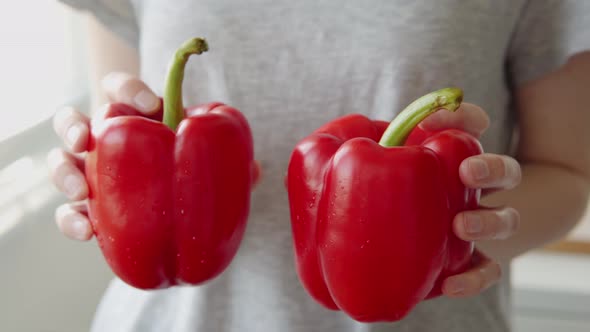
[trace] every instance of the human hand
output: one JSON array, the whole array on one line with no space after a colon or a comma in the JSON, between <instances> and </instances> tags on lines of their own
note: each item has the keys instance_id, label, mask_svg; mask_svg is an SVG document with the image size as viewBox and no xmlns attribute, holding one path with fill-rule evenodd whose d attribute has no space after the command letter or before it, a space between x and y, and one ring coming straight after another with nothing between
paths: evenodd
<instances>
[{"instance_id":1,"label":"human hand","mask_svg":"<svg viewBox=\"0 0 590 332\"><path fill-rule=\"evenodd\" d=\"M459 168L459 175L465 186L469 188L478 188L482 190L482 196L494 191L512 189L520 183L521 177L521 171L519 163L510 156L487 153L479 155L470 157L462 162ZM456 215L453 221L453 229L458 238L468 241L497 240L509 238L516 232L519 222L519 212L511 207L489 207L481 206L478 210L465 211ZM476 249L473 256L471 268L464 273L448 277L442 284L442 292L449 297L463 297L472 296L480 293L498 281L502 273L500 264ZM453 128L463 130L479 138L489 126L489 118L481 108L473 104L463 103L456 112L439 111L423 121L419 126L428 131L435 131Z\"/></svg>"},{"instance_id":2,"label":"human hand","mask_svg":"<svg viewBox=\"0 0 590 332\"><path fill-rule=\"evenodd\" d=\"M63 234L72 239L84 241L91 239L93 235L92 227L88 218L88 209L86 200L88 196L88 186L84 173L84 154L87 150L90 132L90 118L72 107L68 107L57 112L53 119L54 130L64 143L65 148L55 148L49 152L47 159L51 178L55 186L72 201L58 207L55 212L55 219L58 227ZM160 100L144 82L125 73L111 73L102 80L101 86L110 102L127 104L147 115L155 113L160 107ZM108 109L111 104L106 104L102 108Z\"/></svg>"},{"instance_id":3,"label":"human hand","mask_svg":"<svg viewBox=\"0 0 590 332\"><path fill-rule=\"evenodd\" d=\"M56 208L55 219L61 232L69 238L84 241L90 240L94 234L88 217L88 208L86 199L88 198L88 186L84 173L84 154L87 152L90 132L90 118L73 108L69 107L56 113L53 120L55 133L63 140L65 148L57 148L50 151L47 160L50 172L50 176L55 186L72 201ZM121 103L129 105L147 116L154 114L160 109L160 99L144 82L127 74L115 72L107 75L102 81L102 87L107 97L111 103ZM254 183L260 178L260 167L256 162L255 166ZM106 104L101 107L100 113L108 111L112 104Z\"/></svg>"}]
</instances>

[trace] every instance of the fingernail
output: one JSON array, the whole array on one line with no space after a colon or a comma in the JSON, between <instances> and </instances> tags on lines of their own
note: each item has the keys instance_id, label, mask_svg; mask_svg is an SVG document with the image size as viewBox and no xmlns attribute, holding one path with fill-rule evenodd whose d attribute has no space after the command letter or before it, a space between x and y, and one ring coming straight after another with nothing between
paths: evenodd
<instances>
[{"instance_id":1,"label":"fingernail","mask_svg":"<svg viewBox=\"0 0 590 332\"><path fill-rule=\"evenodd\" d=\"M151 92L144 90L139 91L134 98L134 102L137 108L141 111L147 112L155 110L159 103L159 99Z\"/></svg>"},{"instance_id":2,"label":"fingernail","mask_svg":"<svg viewBox=\"0 0 590 332\"><path fill-rule=\"evenodd\" d=\"M486 162L480 159L473 159L469 161L469 165L472 173L476 180L481 180L485 179L489 176L490 172Z\"/></svg>"},{"instance_id":3,"label":"fingernail","mask_svg":"<svg viewBox=\"0 0 590 332\"><path fill-rule=\"evenodd\" d=\"M75 145L76 143L79 139L81 135L82 131L78 125L74 124L67 129L66 133L66 137L67 143L71 146Z\"/></svg>"},{"instance_id":4,"label":"fingernail","mask_svg":"<svg viewBox=\"0 0 590 332\"><path fill-rule=\"evenodd\" d=\"M500 228L496 233L493 238L496 239L505 239L513 235L518 227L519 216L517 211L513 209L506 209L497 213L503 223L504 227Z\"/></svg>"},{"instance_id":5,"label":"fingernail","mask_svg":"<svg viewBox=\"0 0 590 332\"><path fill-rule=\"evenodd\" d=\"M477 215L473 214L467 214L464 219L465 225L465 229L467 233L475 234L480 233L483 229L483 222L481 217Z\"/></svg>"},{"instance_id":6,"label":"fingernail","mask_svg":"<svg viewBox=\"0 0 590 332\"><path fill-rule=\"evenodd\" d=\"M74 199L79 192L82 185L81 181L80 180L76 175L70 174L71 175L66 175L64 179L64 188L67 196Z\"/></svg>"},{"instance_id":7,"label":"fingernail","mask_svg":"<svg viewBox=\"0 0 590 332\"><path fill-rule=\"evenodd\" d=\"M70 230L69 235L74 238L78 240L85 240L89 231L87 222L77 215L74 214L69 217L69 226Z\"/></svg>"},{"instance_id":8,"label":"fingernail","mask_svg":"<svg viewBox=\"0 0 590 332\"><path fill-rule=\"evenodd\" d=\"M505 165L505 172L506 186L508 190L516 186L520 183L522 175L521 176L521 171L519 163L515 160L511 158L505 158L504 167Z\"/></svg>"},{"instance_id":9,"label":"fingernail","mask_svg":"<svg viewBox=\"0 0 590 332\"><path fill-rule=\"evenodd\" d=\"M465 283L459 279L451 279L447 281L447 290L452 294L458 294L463 292L466 288Z\"/></svg>"}]
</instances>

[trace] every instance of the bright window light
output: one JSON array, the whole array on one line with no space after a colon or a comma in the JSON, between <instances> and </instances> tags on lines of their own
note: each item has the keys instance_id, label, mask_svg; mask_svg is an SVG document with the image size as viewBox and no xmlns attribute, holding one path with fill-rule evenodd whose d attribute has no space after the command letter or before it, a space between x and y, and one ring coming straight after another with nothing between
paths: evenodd
<instances>
[{"instance_id":1,"label":"bright window light","mask_svg":"<svg viewBox=\"0 0 590 332\"><path fill-rule=\"evenodd\" d=\"M0 95L2 102L0 109L0 141L50 117L58 106L71 99L77 94L81 94L84 87L83 68L80 64L83 59L83 45L74 42L76 33L81 34L80 27L74 28L76 17L57 1L22 0L13 2L0 12Z\"/></svg>"}]
</instances>

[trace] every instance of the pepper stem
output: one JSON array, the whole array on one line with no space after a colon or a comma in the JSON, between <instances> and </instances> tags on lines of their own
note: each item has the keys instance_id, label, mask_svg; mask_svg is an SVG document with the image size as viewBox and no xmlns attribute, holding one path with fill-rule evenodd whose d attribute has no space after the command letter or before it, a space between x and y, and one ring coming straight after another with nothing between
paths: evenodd
<instances>
[{"instance_id":1,"label":"pepper stem","mask_svg":"<svg viewBox=\"0 0 590 332\"><path fill-rule=\"evenodd\" d=\"M184 42L176 52L173 58L169 68L165 83L163 123L175 131L178 125L184 117L184 111L182 93L182 85L184 77L184 70L189 57L193 54L199 54L208 51L208 45L205 39L199 38L194 38Z\"/></svg>"},{"instance_id":2,"label":"pepper stem","mask_svg":"<svg viewBox=\"0 0 590 332\"><path fill-rule=\"evenodd\" d=\"M433 113L442 108L446 109L452 112L456 111L462 102L463 96L462 90L457 88L445 88L440 90L432 92L416 100L409 105L393 119L385 131L379 143L380 145L385 147L402 146L412 131L420 122Z\"/></svg>"}]
</instances>

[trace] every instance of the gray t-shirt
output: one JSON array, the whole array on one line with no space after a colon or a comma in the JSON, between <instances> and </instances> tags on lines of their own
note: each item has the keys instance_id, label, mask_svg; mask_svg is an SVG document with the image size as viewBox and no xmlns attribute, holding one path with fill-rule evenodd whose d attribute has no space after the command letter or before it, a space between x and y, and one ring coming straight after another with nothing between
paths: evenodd
<instances>
[{"instance_id":1,"label":"gray t-shirt","mask_svg":"<svg viewBox=\"0 0 590 332\"><path fill-rule=\"evenodd\" d=\"M184 88L187 105L216 100L231 104L245 113L253 129L256 157L262 164L264 178L253 194L251 215L243 243L231 266L217 279L202 287L181 287L149 292L133 289L115 278L98 308L92 331L124 332L175 331L270 331L293 332L326 331L510 331L510 305L508 272L502 282L479 296L457 300L442 297L419 304L407 318L394 324L359 324L340 313L326 310L310 298L299 283L294 268L287 195L282 182L293 145L321 124L347 113L359 112L378 119L389 120L412 100L429 91L448 86L463 87L467 101L481 105L491 116L491 127L482 139L486 152L509 153L515 121L510 106L512 89L553 69L575 52L590 48L590 1L460 0L423 1L387 0L303 0L293 1L259 0L242 1L236 0L62 0L76 7L87 9L138 48L141 56L141 77L158 93L162 92L167 64L176 47L189 37L205 36L210 44L210 53L189 60Z\"/></svg>"}]
</instances>

